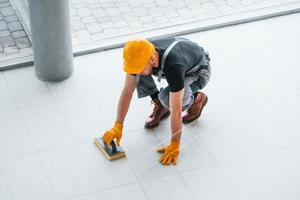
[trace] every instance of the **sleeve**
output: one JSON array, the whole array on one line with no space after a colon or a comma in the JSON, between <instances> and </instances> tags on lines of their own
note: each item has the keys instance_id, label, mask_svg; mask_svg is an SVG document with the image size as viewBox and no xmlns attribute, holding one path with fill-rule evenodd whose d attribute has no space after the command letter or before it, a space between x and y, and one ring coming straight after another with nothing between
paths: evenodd
<instances>
[{"instance_id":1,"label":"sleeve","mask_svg":"<svg viewBox=\"0 0 300 200\"><path fill-rule=\"evenodd\" d=\"M183 66L179 65L173 65L169 67L168 68L165 72L165 76L170 88L171 93L172 92L176 92L179 91L184 88L185 73L185 69Z\"/></svg>"}]
</instances>

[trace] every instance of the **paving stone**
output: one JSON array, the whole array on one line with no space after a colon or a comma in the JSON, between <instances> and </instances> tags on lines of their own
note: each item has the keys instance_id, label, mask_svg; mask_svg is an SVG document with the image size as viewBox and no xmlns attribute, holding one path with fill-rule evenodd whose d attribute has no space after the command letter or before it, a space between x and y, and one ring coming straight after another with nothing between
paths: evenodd
<instances>
[{"instance_id":1,"label":"paving stone","mask_svg":"<svg viewBox=\"0 0 300 200\"><path fill-rule=\"evenodd\" d=\"M5 8L1 8L0 11L3 16L8 16L16 14L15 13L13 8L11 7L3 7Z\"/></svg>"},{"instance_id":2,"label":"paving stone","mask_svg":"<svg viewBox=\"0 0 300 200\"><path fill-rule=\"evenodd\" d=\"M96 17L97 19L97 17L101 17L106 16L106 12L103 10L105 9L99 8L95 9L94 9L91 11L92 15Z\"/></svg>"},{"instance_id":3,"label":"paving stone","mask_svg":"<svg viewBox=\"0 0 300 200\"><path fill-rule=\"evenodd\" d=\"M1 45L4 47L14 46L15 45L15 41L14 40L11 36L4 36L6 37L1 37L0 40Z\"/></svg>"},{"instance_id":4,"label":"paving stone","mask_svg":"<svg viewBox=\"0 0 300 200\"><path fill-rule=\"evenodd\" d=\"M86 30L81 30L79 31L78 31L75 33L77 38L80 40L87 40L91 39L91 34Z\"/></svg>"},{"instance_id":5,"label":"paving stone","mask_svg":"<svg viewBox=\"0 0 300 200\"><path fill-rule=\"evenodd\" d=\"M184 9L179 9L178 12L181 17L186 18L192 18L193 16L193 14L190 9L186 8L182 8Z\"/></svg>"},{"instance_id":6,"label":"paving stone","mask_svg":"<svg viewBox=\"0 0 300 200\"><path fill-rule=\"evenodd\" d=\"M3 51L5 55L16 54L20 51L19 50L18 47L14 46L10 46L12 47L5 47Z\"/></svg>"},{"instance_id":7,"label":"paving stone","mask_svg":"<svg viewBox=\"0 0 300 200\"><path fill-rule=\"evenodd\" d=\"M104 23L110 21L110 18L106 16L102 17L100 17L96 18L96 21L100 23Z\"/></svg>"},{"instance_id":8,"label":"paving stone","mask_svg":"<svg viewBox=\"0 0 300 200\"><path fill-rule=\"evenodd\" d=\"M102 23L100 24L103 29L111 28L114 27L114 23L113 23L109 21L109 22Z\"/></svg>"},{"instance_id":9,"label":"paving stone","mask_svg":"<svg viewBox=\"0 0 300 200\"><path fill-rule=\"evenodd\" d=\"M91 13L89 9L87 8L83 8L81 9L77 9L77 13L79 17L83 18L84 17L91 16Z\"/></svg>"},{"instance_id":10,"label":"paving stone","mask_svg":"<svg viewBox=\"0 0 300 200\"><path fill-rule=\"evenodd\" d=\"M20 52L18 53L25 54L33 53L33 52L32 48L28 47L29 48L23 48L18 51Z\"/></svg>"},{"instance_id":11,"label":"paving stone","mask_svg":"<svg viewBox=\"0 0 300 200\"><path fill-rule=\"evenodd\" d=\"M114 27L119 28L121 28L128 27L128 23L125 21L118 21L114 23Z\"/></svg>"},{"instance_id":12,"label":"paving stone","mask_svg":"<svg viewBox=\"0 0 300 200\"><path fill-rule=\"evenodd\" d=\"M6 22L2 20L1 22L0 20L0 30L4 30L8 28L7 23Z\"/></svg>"},{"instance_id":13,"label":"paving stone","mask_svg":"<svg viewBox=\"0 0 300 200\"><path fill-rule=\"evenodd\" d=\"M118 10L117 8L109 8L105 10L106 13L109 17L118 16L121 14Z\"/></svg>"},{"instance_id":14,"label":"paving stone","mask_svg":"<svg viewBox=\"0 0 300 200\"><path fill-rule=\"evenodd\" d=\"M83 23L89 23L96 22L96 19L94 17L90 16L89 17L85 17L81 19Z\"/></svg>"},{"instance_id":15,"label":"paving stone","mask_svg":"<svg viewBox=\"0 0 300 200\"><path fill-rule=\"evenodd\" d=\"M2 2L4 3L0 3L0 8L8 7L11 6L9 2Z\"/></svg>"},{"instance_id":16,"label":"paving stone","mask_svg":"<svg viewBox=\"0 0 300 200\"><path fill-rule=\"evenodd\" d=\"M85 24L83 22L79 21L73 21L72 23L71 21L72 29L76 31L86 29Z\"/></svg>"},{"instance_id":17,"label":"paving stone","mask_svg":"<svg viewBox=\"0 0 300 200\"><path fill-rule=\"evenodd\" d=\"M131 12L132 10L133 9L128 6L126 6L118 8L119 12L122 13Z\"/></svg>"},{"instance_id":18,"label":"paving stone","mask_svg":"<svg viewBox=\"0 0 300 200\"><path fill-rule=\"evenodd\" d=\"M32 46L31 45L30 41L25 37L21 38L19 38L15 39L16 46L20 48L24 48Z\"/></svg>"},{"instance_id":19,"label":"paving stone","mask_svg":"<svg viewBox=\"0 0 300 200\"><path fill-rule=\"evenodd\" d=\"M142 2L141 2L137 0L130 0L129 2L128 0L128 5L132 8L140 7L143 6Z\"/></svg>"},{"instance_id":20,"label":"paving stone","mask_svg":"<svg viewBox=\"0 0 300 200\"><path fill-rule=\"evenodd\" d=\"M148 15L148 13L149 13L147 9L143 7L138 7L134 9L134 13L139 17Z\"/></svg>"},{"instance_id":21,"label":"paving stone","mask_svg":"<svg viewBox=\"0 0 300 200\"><path fill-rule=\"evenodd\" d=\"M101 32L102 30L101 25L100 27L99 23L89 23L91 24L86 24L86 26L87 30L91 33Z\"/></svg>"},{"instance_id":22,"label":"paving stone","mask_svg":"<svg viewBox=\"0 0 300 200\"><path fill-rule=\"evenodd\" d=\"M13 38L16 38L14 39L24 37L26 36L26 34L23 30L21 31L17 31L12 33Z\"/></svg>"},{"instance_id":23,"label":"paving stone","mask_svg":"<svg viewBox=\"0 0 300 200\"><path fill-rule=\"evenodd\" d=\"M1 32L0 30L0 37L10 36L9 35L11 34L10 31L6 30L2 30Z\"/></svg>"},{"instance_id":24,"label":"paving stone","mask_svg":"<svg viewBox=\"0 0 300 200\"><path fill-rule=\"evenodd\" d=\"M155 21L154 20L152 16L144 16L139 18L142 23L147 23Z\"/></svg>"},{"instance_id":25,"label":"paving stone","mask_svg":"<svg viewBox=\"0 0 300 200\"><path fill-rule=\"evenodd\" d=\"M18 21L18 17L15 15L11 15L13 16L9 16L5 17L5 20L7 23L12 22Z\"/></svg>"},{"instance_id":26,"label":"paving stone","mask_svg":"<svg viewBox=\"0 0 300 200\"><path fill-rule=\"evenodd\" d=\"M114 6L114 4L110 2L102 4L102 8L113 8Z\"/></svg>"},{"instance_id":27,"label":"paving stone","mask_svg":"<svg viewBox=\"0 0 300 200\"><path fill-rule=\"evenodd\" d=\"M8 25L8 29L12 32L19 31L19 30L23 30L23 28L20 22L18 21L14 22L11 22L6 25Z\"/></svg>"}]
</instances>

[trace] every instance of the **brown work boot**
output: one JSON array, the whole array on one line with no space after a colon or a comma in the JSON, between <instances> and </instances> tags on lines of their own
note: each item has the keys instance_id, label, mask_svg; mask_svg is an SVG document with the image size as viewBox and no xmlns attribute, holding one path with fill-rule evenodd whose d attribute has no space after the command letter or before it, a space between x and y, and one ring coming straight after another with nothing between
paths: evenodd
<instances>
[{"instance_id":1,"label":"brown work boot","mask_svg":"<svg viewBox=\"0 0 300 200\"><path fill-rule=\"evenodd\" d=\"M154 104L154 108L152 113L147 119L145 123L144 127L150 129L155 127L159 125L160 120L169 116L170 112L168 108L164 107L159 100L160 99L155 99L150 103Z\"/></svg>"},{"instance_id":2,"label":"brown work boot","mask_svg":"<svg viewBox=\"0 0 300 200\"><path fill-rule=\"evenodd\" d=\"M185 123L189 123L199 118L201 114L203 107L207 104L208 98L205 94L201 92L197 92L197 94L192 105L191 106L187 111L187 112L182 118L182 122Z\"/></svg>"}]
</instances>

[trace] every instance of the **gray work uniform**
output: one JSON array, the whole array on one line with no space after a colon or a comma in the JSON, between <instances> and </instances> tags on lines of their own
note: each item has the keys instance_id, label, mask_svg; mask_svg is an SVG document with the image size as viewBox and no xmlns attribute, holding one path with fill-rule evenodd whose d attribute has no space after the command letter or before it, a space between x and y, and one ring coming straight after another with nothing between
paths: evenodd
<instances>
[{"instance_id":1,"label":"gray work uniform","mask_svg":"<svg viewBox=\"0 0 300 200\"><path fill-rule=\"evenodd\" d=\"M169 38L151 41L155 46L159 54L159 67L153 69L152 73L149 75L136 75L137 83L137 92L138 98L140 98L154 94L158 91L157 87L153 78L155 75L160 82L160 78L166 79L169 85L165 88L161 88L158 95L159 100L165 107L170 108L169 103L169 93L178 91L184 88L184 92L182 104L182 110L185 110L191 106L194 100L194 94L198 91L204 88L207 83L210 79L211 71L209 54L201 47L197 44L187 39L179 37Z\"/></svg>"}]
</instances>

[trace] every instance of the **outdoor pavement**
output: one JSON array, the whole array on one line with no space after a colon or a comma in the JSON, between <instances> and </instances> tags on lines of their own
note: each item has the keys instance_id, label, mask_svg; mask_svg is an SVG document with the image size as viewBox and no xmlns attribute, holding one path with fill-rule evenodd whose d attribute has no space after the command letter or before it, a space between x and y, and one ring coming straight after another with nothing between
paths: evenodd
<instances>
[{"instance_id":1,"label":"outdoor pavement","mask_svg":"<svg viewBox=\"0 0 300 200\"><path fill-rule=\"evenodd\" d=\"M176 166L163 166L158 163L159 154L155 152L156 148L169 142L170 132L169 117L157 128L148 131L143 128L144 121L151 111L150 98L137 99L136 92L125 124L124 136L121 143L127 154L127 158L109 162L93 143L93 138L111 127L115 119L116 105L124 79L122 68L122 48L74 58L75 70L73 76L65 81L56 83L42 82L35 77L33 66L24 68L0 72L0 200L51 200L66 199L70 200L145 199L153 199L246 200L300 200L300 136L299 132L300 98L299 59L300 45L300 13L288 16L198 33L185 36L205 47L211 56L212 77L204 92L209 96L209 101L200 119L194 123L184 126L179 160Z\"/></svg>"},{"instance_id":2,"label":"outdoor pavement","mask_svg":"<svg viewBox=\"0 0 300 200\"><path fill-rule=\"evenodd\" d=\"M276 8L297 2L300 0L70 0L70 12L72 31L72 39L75 52L82 49L81 45L88 43L95 44L96 47L84 47L85 51L98 47L108 39L141 32L159 30L163 28L195 22L203 20L214 20L219 17L232 16L232 21L238 19L240 13L253 12L249 16L256 16L257 10L268 10L274 8L274 12L277 12ZM17 16L9 1L10 0L0 0L0 67L14 63L22 63L32 59L32 54L31 43L23 29ZM151 37L154 33L149 33L146 37ZM30 55L25 61L21 58ZM200 26L195 24L195 27ZM100 41L100 44L95 42Z\"/></svg>"}]
</instances>

